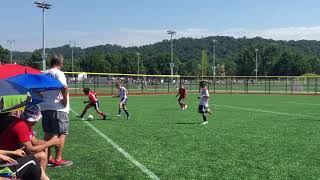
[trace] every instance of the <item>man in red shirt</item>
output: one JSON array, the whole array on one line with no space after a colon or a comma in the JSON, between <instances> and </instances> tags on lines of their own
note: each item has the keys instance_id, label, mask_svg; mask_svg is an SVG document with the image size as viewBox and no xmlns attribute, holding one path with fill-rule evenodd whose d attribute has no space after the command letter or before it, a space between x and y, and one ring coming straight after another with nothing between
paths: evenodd
<instances>
[{"instance_id":1,"label":"man in red shirt","mask_svg":"<svg viewBox=\"0 0 320 180\"><path fill-rule=\"evenodd\" d=\"M87 97L88 95L89 101L84 101L84 103L88 103L85 107L82 113L79 117L79 118L83 118L83 117L89 108L94 107L97 113L102 116L102 119L105 120L106 118L106 116L104 112L100 111L99 106L99 102L97 98L96 93L93 91L89 89L91 88L84 88L83 91L85 95L86 93Z\"/></svg>"},{"instance_id":2,"label":"man in red shirt","mask_svg":"<svg viewBox=\"0 0 320 180\"><path fill-rule=\"evenodd\" d=\"M47 148L51 146L60 146L60 141L57 136L56 136L49 141L38 140L34 135L32 127L39 121L42 116L39 107L34 105L27 105L24 112L21 116L21 118L17 118L6 128L4 130L0 135L0 149L12 151L17 149L24 148L27 154L33 154L37 159L39 161L42 168L45 171L47 164ZM5 120L4 118L0 120Z\"/></svg>"},{"instance_id":3,"label":"man in red shirt","mask_svg":"<svg viewBox=\"0 0 320 180\"><path fill-rule=\"evenodd\" d=\"M187 97L187 91L185 87L184 86L180 86L178 94L177 93L176 98L179 94L179 98L178 101L181 109L184 110L188 107L187 106L184 102L184 101Z\"/></svg>"}]
</instances>

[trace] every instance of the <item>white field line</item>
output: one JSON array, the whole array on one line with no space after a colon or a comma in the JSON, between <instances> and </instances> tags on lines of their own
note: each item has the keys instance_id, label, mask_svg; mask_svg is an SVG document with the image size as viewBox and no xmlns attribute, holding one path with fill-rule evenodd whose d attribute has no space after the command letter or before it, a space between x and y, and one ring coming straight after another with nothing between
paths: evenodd
<instances>
[{"instance_id":1,"label":"white field line","mask_svg":"<svg viewBox=\"0 0 320 180\"><path fill-rule=\"evenodd\" d=\"M287 113L272 111L256 109L248 108L233 106L224 105L212 104L215 106L225 107L228 108L239 109L248 111L252 111L266 113L281 115L287 116L300 117L316 119L320 119L319 117L315 116L300 114L295 114Z\"/></svg>"},{"instance_id":2,"label":"white field line","mask_svg":"<svg viewBox=\"0 0 320 180\"><path fill-rule=\"evenodd\" d=\"M86 121L82 121L85 123L91 128L98 134L102 137L115 148L130 161L134 164L139 168L152 179L155 180L159 180L161 179L154 174L154 173L147 169L144 165L139 162L122 148L111 139L100 131L95 127L88 122ZM78 116L78 115L75 111L70 108L71 112Z\"/></svg>"},{"instance_id":3,"label":"white field line","mask_svg":"<svg viewBox=\"0 0 320 180\"><path fill-rule=\"evenodd\" d=\"M289 101L285 101L281 103L295 104L304 105L318 106L320 106L320 104L308 103L303 103L295 102L291 101L293 102Z\"/></svg>"}]
</instances>

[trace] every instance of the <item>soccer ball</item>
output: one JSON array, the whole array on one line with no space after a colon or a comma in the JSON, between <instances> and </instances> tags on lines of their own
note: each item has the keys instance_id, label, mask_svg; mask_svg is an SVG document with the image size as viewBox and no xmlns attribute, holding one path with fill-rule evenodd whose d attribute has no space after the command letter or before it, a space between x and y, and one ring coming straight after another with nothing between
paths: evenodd
<instances>
[{"instance_id":1,"label":"soccer ball","mask_svg":"<svg viewBox=\"0 0 320 180\"><path fill-rule=\"evenodd\" d=\"M93 115L89 114L87 118L88 120L92 120L93 119Z\"/></svg>"}]
</instances>

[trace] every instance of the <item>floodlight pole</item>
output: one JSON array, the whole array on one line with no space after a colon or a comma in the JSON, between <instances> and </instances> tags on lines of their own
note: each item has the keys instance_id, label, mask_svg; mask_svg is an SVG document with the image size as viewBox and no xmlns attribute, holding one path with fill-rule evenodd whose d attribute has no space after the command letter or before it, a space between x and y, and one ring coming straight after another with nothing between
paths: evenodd
<instances>
[{"instance_id":1,"label":"floodlight pole","mask_svg":"<svg viewBox=\"0 0 320 180\"><path fill-rule=\"evenodd\" d=\"M138 79L139 81L140 70L140 66L139 68L140 62L140 53L138 52L136 53L137 57L137 62L138 60L137 64L138 62L137 67Z\"/></svg>"},{"instance_id":2,"label":"floodlight pole","mask_svg":"<svg viewBox=\"0 0 320 180\"><path fill-rule=\"evenodd\" d=\"M12 44L16 41L14 40L7 40L7 41L10 45L10 63L12 64L13 63L12 56Z\"/></svg>"},{"instance_id":3,"label":"floodlight pole","mask_svg":"<svg viewBox=\"0 0 320 180\"><path fill-rule=\"evenodd\" d=\"M216 41L217 43L216 39L214 39L212 40L213 46L213 66L212 64L213 75L215 78L216 74Z\"/></svg>"},{"instance_id":4,"label":"floodlight pole","mask_svg":"<svg viewBox=\"0 0 320 180\"><path fill-rule=\"evenodd\" d=\"M76 45L75 41L70 41L71 54L72 62L72 72L74 72L74 50L73 49ZM72 45L73 42L73 47Z\"/></svg>"},{"instance_id":5,"label":"floodlight pole","mask_svg":"<svg viewBox=\"0 0 320 180\"><path fill-rule=\"evenodd\" d=\"M43 1L41 2L42 1L37 1L33 4L36 4L36 8L37 7L42 9L42 23L43 29L42 27L43 33L42 32L43 38L43 48L42 57L43 67L43 71L46 70L46 62L45 45L45 9L51 9L51 5Z\"/></svg>"},{"instance_id":6,"label":"floodlight pole","mask_svg":"<svg viewBox=\"0 0 320 180\"><path fill-rule=\"evenodd\" d=\"M259 49L255 49L256 57L256 63L255 63L256 65L255 70L256 82L257 84L257 78L258 70L258 66L257 62L258 58L258 53Z\"/></svg>"},{"instance_id":7,"label":"floodlight pole","mask_svg":"<svg viewBox=\"0 0 320 180\"><path fill-rule=\"evenodd\" d=\"M171 47L171 61L170 65L171 73L171 77L173 74L173 70L174 66L173 59L173 43L172 38L174 34L175 36L176 32L177 31L170 30L166 32L170 35L171 39L170 37Z\"/></svg>"}]
</instances>

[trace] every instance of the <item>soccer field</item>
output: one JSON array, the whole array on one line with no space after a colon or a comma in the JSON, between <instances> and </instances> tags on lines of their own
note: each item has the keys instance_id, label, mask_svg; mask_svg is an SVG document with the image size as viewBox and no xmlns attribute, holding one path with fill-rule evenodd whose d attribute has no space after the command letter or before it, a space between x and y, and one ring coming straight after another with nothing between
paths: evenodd
<instances>
[{"instance_id":1,"label":"soccer field","mask_svg":"<svg viewBox=\"0 0 320 180\"><path fill-rule=\"evenodd\" d=\"M176 95L140 96L129 96L128 109L133 118L127 121L124 117L116 118L118 100L110 97L99 97L101 109L108 113L108 120L102 121L92 109L88 114L94 115L94 121L83 121L77 118L74 113L70 112L70 133L64 152L64 157L74 161L73 166L61 169L47 169L50 179L152 179L208 179L318 179L320 175L320 160L319 156L320 134L320 119L319 114L320 96L286 96L264 95L234 95L211 94L210 107L214 112L214 116L208 118L209 124L201 125L202 116L197 113L198 101L196 94L190 94L187 100L188 107L185 111L179 110ZM85 105L81 102L87 97L72 97L71 102L71 107L76 113L80 113ZM41 131L38 124L37 129Z\"/></svg>"}]
</instances>

